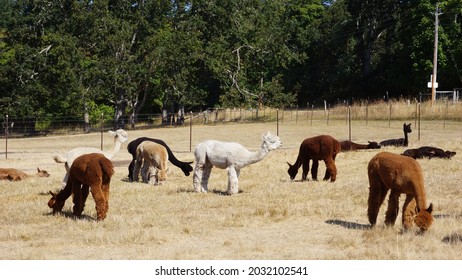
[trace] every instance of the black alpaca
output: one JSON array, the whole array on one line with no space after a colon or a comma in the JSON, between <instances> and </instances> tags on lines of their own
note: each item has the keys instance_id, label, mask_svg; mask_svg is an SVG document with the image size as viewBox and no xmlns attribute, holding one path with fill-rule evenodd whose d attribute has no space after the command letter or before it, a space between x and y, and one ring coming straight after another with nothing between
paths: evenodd
<instances>
[{"instance_id":1,"label":"black alpaca","mask_svg":"<svg viewBox=\"0 0 462 280\"><path fill-rule=\"evenodd\" d=\"M159 139L155 139L146 137L140 137L130 142L127 147L128 152L132 155L132 160L128 168L129 174L128 176L130 180L133 180L133 168L135 164L136 160L136 151L138 146L144 141L151 141L159 144L164 146L168 153L169 161L174 165L180 168L186 176L189 176L190 172L193 171L193 167L190 164L193 162L182 162L176 158L171 150L165 142Z\"/></svg>"},{"instance_id":2,"label":"black alpaca","mask_svg":"<svg viewBox=\"0 0 462 280\"><path fill-rule=\"evenodd\" d=\"M408 145L408 133L410 133L412 132L411 127L411 123L408 124L404 123L403 126L404 138L392 139L385 140L379 143L380 146L395 146L397 147L402 146L407 147Z\"/></svg>"},{"instance_id":3,"label":"black alpaca","mask_svg":"<svg viewBox=\"0 0 462 280\"><path fill-rule=\"evenodd\" d=\"M415 159L430 158L428 159L435 158L444 158L449 159L456 155L456 152L449 151L445 151L442 149L436 147L428 146L422 146L422 147L414 149L408 149L406 150L401 154Z\"/></svg>"}]
</instances>

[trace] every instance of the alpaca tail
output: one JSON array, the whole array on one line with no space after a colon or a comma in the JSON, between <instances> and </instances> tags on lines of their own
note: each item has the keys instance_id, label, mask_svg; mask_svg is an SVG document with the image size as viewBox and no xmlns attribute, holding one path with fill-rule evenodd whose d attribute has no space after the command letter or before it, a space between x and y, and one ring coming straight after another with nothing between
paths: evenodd
<instances>
[{"instance_id":1,"label":"alpaca tail","mask_svg":"<svg viewBox=\"0 0 462 280\"><path fill-rule=\"evenodd\" d=\"M103 181L109 182L114 173L114 168L112 162L109 160L100 160L99 163L103 172Z\"/></svg>"},{"instance_id":2,"label":"alpaca tail","mask_svg":"<svg viewBox=\"0 0 462 280\"><path fill-rule=\"evenodd\" d=\"M55 162L60 163L66 163L67 161L68 160L61 155L57 153L55 153L52 158L53 158Z\"/></svg>"}]
</instances>

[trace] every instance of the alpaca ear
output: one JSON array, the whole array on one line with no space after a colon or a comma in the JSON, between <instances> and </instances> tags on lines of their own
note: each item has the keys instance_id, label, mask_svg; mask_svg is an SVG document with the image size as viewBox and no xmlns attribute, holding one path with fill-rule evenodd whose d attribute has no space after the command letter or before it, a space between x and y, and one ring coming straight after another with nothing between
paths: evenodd
<instances>
[{"instance_id":1,"label":"alpaca ear","mask_svg":"<svg viewBox=\"0 0 462 280\"><path fill-rule=\"evenodd\" d=\"M54 198L58 195L56 194L51 191L49 191L49 194Z\"/></svg>"},{"instance_id":2,"label":"alpaca ear","mask_svg":"<svg viewBox=\"0 0 462 280\"><path fill-rule=\"evenodd\" d=\"M288 161L287 164L290 166L288 167L292 167L292 166Z\"/></svg>"},{"instance_id":3,"label":"alpaca ear","mask_svg":"<svg viewBox=\"0 0 462 280\"><path fill-rule=\"evenodd\" d=\"M37 166L37 172L40 173L40 170Z\"/></svg>"},{"instance_id":4,"label":"alpaca ear","mask_svg":"<svg viewBox=\"0 0 462 280\"><path fill-rule=\"evenodd\" d=\"M431 202L430 205L427 209L428 210L425 210L431 214L433 210L433 205Z\"/></svg>"},{"instance_id":5,"label":"alpaca ear","mask_svg":"<svg viewBox=\"0 0 462 280\"><path fill-rule=\"evenodd\" d=\"M112 135L114 135L114 137L117 133L111 130L107 131Z\"/></svg>"}]
</instances>

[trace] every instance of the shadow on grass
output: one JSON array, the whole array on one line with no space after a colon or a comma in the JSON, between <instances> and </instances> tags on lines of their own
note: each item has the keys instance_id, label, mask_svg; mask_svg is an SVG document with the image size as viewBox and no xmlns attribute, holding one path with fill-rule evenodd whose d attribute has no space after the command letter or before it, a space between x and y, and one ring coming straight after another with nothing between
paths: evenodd
<instances>
[{"instance_id":1,"label":"shadow on grass","mask_svg":"<svg viewBox=\"0 0 462 280\"><path fill-rule=\"evenodd\" d=\"M59 215L64 217L67 218L75 220L81 220L92 221L96 221L96 218L90 216L85 214L83 214L80 216L75 216L72 211L61 211L61 212L54 214L51 212L44 214L46 216L55 216Z\"/></svg>"},{"instance_id":2,"label":"shadow on grass","mask_svg":"<svg viewBox=\"0 0 462 280\"><path fill-rule=\"evenodd\" d=\"M215 189L208 192L218 195L225 196L229 196L231 195L226 192L227 191L223 191ZM194 189L190 188L179 188L177 191L177 193L196 193ZM238 193L243 193L243 191L241 190L239 190Z\"/></svg>"},{"instance_id":3,"label":"shadow on grass","mask_svg":"<svg viewBox=\"0 0 462 280\"><path fill-rule=\"evenodd\" d=\"M361 224L353 222L344 221L340 220L327 220L326 222L327 224L338 225L348 229L349 229L368 230L372 228L371 225L367 224Z\"/></svg>"}]
</instances>

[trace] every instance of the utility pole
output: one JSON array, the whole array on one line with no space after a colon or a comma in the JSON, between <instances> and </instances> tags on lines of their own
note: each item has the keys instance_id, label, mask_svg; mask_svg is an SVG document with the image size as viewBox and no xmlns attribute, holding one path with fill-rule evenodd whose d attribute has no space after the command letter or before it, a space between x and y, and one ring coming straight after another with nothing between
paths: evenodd
<instances>
[{"instance_id":1,"label":"utility pole","mask_svg":"<svg viewBox=\"0 0 462 280\"><path fill-rule=\"evenodd\" d=\"M434 34L435 32L434 46L433 67L433 72L431 82L431 104L433 107L433 104L436 99L436 90L435 88L437 76L437 61L438 41L438 29L439 21L438 16L440 15L438 6L438 2L436 5L435 16L435 29Z\"/></svg>"}]
</instances>

